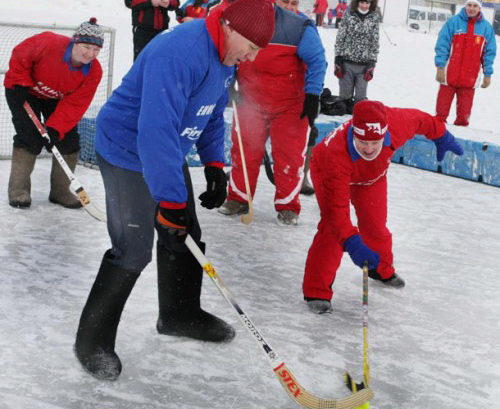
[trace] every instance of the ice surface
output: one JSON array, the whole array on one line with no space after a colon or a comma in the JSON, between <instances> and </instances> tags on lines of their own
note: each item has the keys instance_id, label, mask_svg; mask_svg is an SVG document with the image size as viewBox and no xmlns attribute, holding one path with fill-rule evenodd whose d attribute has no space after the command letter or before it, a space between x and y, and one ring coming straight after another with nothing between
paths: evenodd
<instances>
[{"instance_id":1,"label":"ice surface","mask_svg":"<svg viewBox=\"0 0 500 409\"><path fill-rule=\"evenodd\" d=\"M156 262L152 262L141 276L127 304L118 330L117 349L125 369L116 383L98 382L82 370L72 351L78 320L104 252L110 245L105 226L80 210L68 210L47 202L50 159L38 159L33 177L32 209L17 210L8 206L6 195L10 161L0 161L0 191L5 192L0 205L0 215L3 225L0 240L0 407L8 409L107 409L194 408L270 409L296 407L277 382L265 356L207 277L204 282L202 304L206 309L228 320L237 329L237 338L228 345L217 345L159 335L155 329L157 314ZM369 332L372 385L376 395L371 407L381 409L473 409L494 407L500 398L500 354L497 343L500 335L497 269L499 243L498 188L393 164L389 173L389 224L394 236L395 266L408 285L399 292L370 281ZM306 255L318 220L318 209L314 197L302 197L303 209L298 227L278 226L272 203L273 189L262 171L255 200L255 220L248 226L214 211L198 208L204 239L208 244L207 255L237 301L273 348L280 354L302 385L316 395L328 398L346 396L342 375L347 368L357 380L362 377L361 272L345 256L334 287L333 314L313 316L302 299L301 284ZM104 209L104 194L99 172L78 166L77 175L97 206ZM197 194L205 188L202 168L191 169Z\"/></svg>"}]
</instances>

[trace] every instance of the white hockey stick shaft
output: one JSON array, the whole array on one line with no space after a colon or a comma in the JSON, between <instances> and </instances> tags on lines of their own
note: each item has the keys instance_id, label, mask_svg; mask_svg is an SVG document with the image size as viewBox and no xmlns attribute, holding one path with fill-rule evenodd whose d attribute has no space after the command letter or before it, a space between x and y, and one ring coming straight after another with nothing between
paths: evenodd
<instances>
[{"instance_id":1,"label":"white hockey stick shaft","mask_svg":"<svg viewBox=\"0 0 500 409\"><path fill-rule=\"evenodd\" d=\"M91 202L87 193L79 181L71 170L55 145L51 150L54 156L60 165L70 181L70 186L86 211L93 217L98 220L106 222L106 214L95 207ZM45 128L36 115L27 101L25 101L24 108L42 136L50 142L50 138Z\"/></svg>"},{"instance_id":2,"label":"white hockey stick shaft","mask_svg":"<svg viewBox=\"0 0 500 409\"><path fill-rule=\"evenodd\" d=\"M251 193L248 176L245 157L242 140L237 107L234 99L232 103L233 106L235 122L235 128L238 140L239 147L242 164L243 171L248 204L249 207L248 212L241 215L241 221L247 225L251 223L253 219L254 215L252 194Z\"/></svg>"}]
</instances>

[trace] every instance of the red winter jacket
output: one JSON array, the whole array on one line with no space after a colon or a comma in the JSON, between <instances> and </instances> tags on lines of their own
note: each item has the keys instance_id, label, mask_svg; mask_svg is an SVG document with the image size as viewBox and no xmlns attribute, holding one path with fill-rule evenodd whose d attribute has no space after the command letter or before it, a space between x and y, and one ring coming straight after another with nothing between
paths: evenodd
<instances>
[{"instance_id":1,"label":"red winter jacket","mask_svg":"<svg viewBox=\"0 0 500 409\"><path fill-rule=\"evenodd\" d=\"M329 198L329 204L328 211L334 224L334 229L338 234L338 240L342 243L349 237L359 232L353 225L350 218L350 185L371 185L386 175L392 157L396 150L417 134L425 135L429 139L435 139L443 136L446 130L444 123L441 119L415 109L387 108L389 123L383 147L378 157L370 161L363 160L355 150L353 145L351 120L345 123L334 131L314 148L310 162L316 162L314 166L318 168L322 176L322 183Z\"/></svg>"},{"instance_id":2,"label":"red winter jacket","mask_svg":"<svg viewBox=\"0 0 500 409\"><path fill-rule=\"evenodd\" d=\"M4 86L11 89L16 85L30 87L30 93L41 99L60 99L56 109L46 122L46 126L56 129L63 135L76 126L83 116L92 100L102 77L102 67L97 59L80 68L75 68L71 65L70 58L73 45L70 38L50 32L44 32L26 39L13 49L9 65L9 69L5 75Z\"/></svg>"},{"instance_id":3,"label":"red winter jacket","mask_svg":"<svg viewBox=\"0 0 500 409\"><path fill-rule=\"evenodd\" d=\"M316 0L316 1L313 7L313 13L316 14L324 14L327 12L328 6L328 1L326 0Z\"/></svg>"},{"instance_id":4,"label":"red winter jacket","mask_svg":"<svg viewBox=\"0 0 500 409\"><path fill-rule=\"evenodd\" d=\"M152 28L160 31L168 29L170 18L167 11L173 11L179 7L179 0L170 0L169 6L167 8L163 7L153 7L151 1L152 0L124 0L126 7L132 9L132 25L141 27Z\"/></svg>"},{"instance_id":5,"label":"red winter jacket","mask_svg":"<svg viewBox=\"0 0 500 409\"><path fill-rule=\"evenodd\" d=\"M347 4L343 3L339 3L336 8L337 16L337 18L342 19L345 12L346 12L347 8Z\"/></svg>"}]
</instances>

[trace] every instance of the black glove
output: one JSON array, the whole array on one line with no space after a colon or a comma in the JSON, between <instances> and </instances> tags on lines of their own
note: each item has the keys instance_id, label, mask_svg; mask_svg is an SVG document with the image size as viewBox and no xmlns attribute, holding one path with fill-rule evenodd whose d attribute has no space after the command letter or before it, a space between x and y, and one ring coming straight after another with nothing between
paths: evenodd
<instances>
[{"instance_id":1,"label":"black glove","mask_svg":"<svg viewBox=\"0 0 500 409\"><path fill-rule=\"evenodd\" d=\"M208 209L219 208L225 202L227 195L227 178L223 169L213 166L206 166L204 170L205 176L207 183L207 190L199 196L202 206Z\"/></svg>"},{"instance_id":2,"label":"black glove","mask_svg":"<svg viewBox=\"0 0 500 409\"><path fill-rule=\"evenodd\" d=\"M311 147L315 146L316 140L318 136L318 128L314 125L312 126L311 127L308 142L308 146Z\"/></svg>"},{"instance_id":3,"label":"black glove","mask_svg":"<svg viewBox=\"0 0 500 409\"><path fill-rule=\"evenodd\" d=\"M302 119L307 116L310 128L314 127L314 123L319 113L319 95L310 94L306 94L305 96L302 113L301 112L300 119Z\"/></svg>"},{"instance_id":4,"label":"black glove","mask_svg":"<svg viewBox=\"0 0 500 409\"><path fill-rule=\"evenodd\" d=\"M342 57L338 56L336 56L334 60L334 74L338 79L343 78L345 71L344 64L344 60Z\"/></svg>"},{"instance_id":5,"label":"black glove","mask_svg":"<svg viewBox=\"0 0 500 409\"><path fill-rule=\"evenodd\" d=\"M47 141L47 147L50 152L52 148L52 147L61 140L59 132L55 129L50 127L47 127L47 132L49 137L49 141Z\"/></svg>"},{"instance_id":6,"label":"black glove","mask_svg":"<svg viewBox=\"0 0 500 409\"><path fill-rule=\"evenodd\" d=\"M166 206L164 202L160 202L160 204L158 207L157 215L156 219L160 226L165 229L168 233L176 236L184 241L186 237L190 219L186 208L177 209L164 207L162 206Z\"/></svg>"},{"instance_id":7,"label":"black glove","mask_svg":"<svg viewBox=\"0 0 500 409\"><path fill-rule=\"evenodd\" d=\"M365 81L369 82L372 78L373 80L375 64L374 62L371 62L367 64L364 71L364 77Z\"/></svg>"},{"instance_id":8,"label":"black glove","mask_svg":"<svg viewBox=\"0 0 500 409\"><path fill-rule=\"evenodd\" d=\"M27 87L19 85L14 85L13 89L14 93L15 96L20 106L23 106L24 102L27 100L29 93L30 87Z\"/></svg>"}]
</instances>

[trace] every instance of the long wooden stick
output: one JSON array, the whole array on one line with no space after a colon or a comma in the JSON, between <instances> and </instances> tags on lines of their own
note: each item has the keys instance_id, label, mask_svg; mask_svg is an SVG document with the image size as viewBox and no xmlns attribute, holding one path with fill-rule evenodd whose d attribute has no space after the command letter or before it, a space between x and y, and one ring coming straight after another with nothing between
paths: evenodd
<instances>
[{"instance_id":1,"label":"long wooden stick","mask_svg":"<svg viewBox=\"0 0 500 409\"><path fill-rule=\"evenodd\" d=\"M250 189L248 176L245 158L240 128L239 121L236 104L234 100L232 101L233 106L235 122L235 129L237 134L243 171L246 191L247 195L248 209L248 213L243 213L241 216L241 222L247 225L250 224L253 220L254 215L252 195Z\"/></svg>"}]
</instances>

